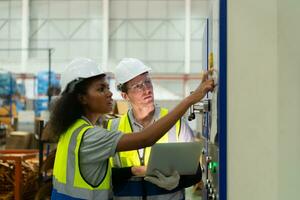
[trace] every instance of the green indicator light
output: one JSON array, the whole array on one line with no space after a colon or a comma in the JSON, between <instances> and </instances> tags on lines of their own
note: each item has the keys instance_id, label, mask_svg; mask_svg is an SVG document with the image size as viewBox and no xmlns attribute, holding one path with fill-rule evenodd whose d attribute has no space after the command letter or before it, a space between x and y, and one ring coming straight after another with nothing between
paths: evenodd
<instances>
[{"instance_id":1,"label":"green indicator light","mask_svg":"<svg viewBox=\"0 0 300 200\"><path fill-rule=\"evenodd\" d=\"M218 167L218 163L217 162L213 162L213 167Z\"/></svg>"},{"instance_id":2,"label":"green indicator light","mask_svg":"<svg viewBox=\"0 0 300 200\"><path fill-rule=\"evenodd\" d=\"M209 170L213 173L216 173L218 165L218 163L216 162L210 162L208 165Z\"/></svg>"}]
</instances>

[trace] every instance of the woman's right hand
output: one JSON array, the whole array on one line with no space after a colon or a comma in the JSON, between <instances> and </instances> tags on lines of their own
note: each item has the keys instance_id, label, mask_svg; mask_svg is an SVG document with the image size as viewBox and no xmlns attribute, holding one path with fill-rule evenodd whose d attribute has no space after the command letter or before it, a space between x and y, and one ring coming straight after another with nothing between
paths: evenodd
<instances>
[{"instance_id":1,"label":"woman's right hand","mask_svg":"<svg viewBox=\"0 0 300 200\"><path fill-rule=\"evenodd\" d=\"M119 141L117 147L116 152L132 150L143 148L149 146L151 146L169 130L176 122L180 117L184 115L187 110L191 105L195 104L201 100L205 96L208 91L212 91L215 87L213 79L208 79L208 73L205 73L203 77L202 82L194 92L183 100L171 111L165 116L161 118L151 125L136 134L124 134ZM131 173L139 175L144 174L143 169L140 169L133 167Z\"/></svg>"},{"instance_id":2,"label":"woman's right hand","mask_svg":"<svg viewBox=\"0 0 300 200\"><path fill-rule=\"evenodd\" d=\"M193 105L194 104L198 102L204 97L205 97L206 93L213 90L215 86L214 81L213 79L209 79L208 76L210 72L206 72L203 76L201 84L197 87L197 88L189 97Z\"/></svg>"}]
</instances>

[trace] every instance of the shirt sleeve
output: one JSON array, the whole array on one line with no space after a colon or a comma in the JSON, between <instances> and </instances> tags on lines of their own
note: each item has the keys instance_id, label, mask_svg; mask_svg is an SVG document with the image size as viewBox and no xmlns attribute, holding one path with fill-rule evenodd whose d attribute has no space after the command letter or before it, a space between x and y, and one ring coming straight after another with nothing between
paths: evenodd
<instances>
[{"instance_id":1,"label":"shirt sleeve","mask_svg":"<svg viewBox=\"0 0 300 200\"><path fill-rule=\"evenodd\" d=\"M179 137L179 141L182 142L193 142L194 140L194 134L192 130L185 119L183 118L181 118L181 124Z\"/></svg>"},{"instance_id":2,"label":"shirt sleeve","mask_svg":"<svg viewBox=\"0 0 300 200\"><path fill-rule=\"evenodd\" d=\"M95 127L87 130L84 134L79 150L79 160L80 170L83 177L89 184L93 186L95 185L99 185L101 180L103 179L106 174L108 158L115 155L117 145L123 133L116 131L109 131L103 128L99 127Z\"/></svg>"}]
</instances>

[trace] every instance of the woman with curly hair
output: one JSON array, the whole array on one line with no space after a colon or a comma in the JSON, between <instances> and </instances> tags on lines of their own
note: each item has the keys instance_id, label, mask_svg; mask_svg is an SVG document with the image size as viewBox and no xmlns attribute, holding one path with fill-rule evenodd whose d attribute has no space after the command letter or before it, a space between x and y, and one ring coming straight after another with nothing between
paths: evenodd
<instances>
[{"instance_id":1,"label":"woman with curly hair","mask_svg":"<svg viewBox=\"0 0 300 200\"><path fill-rule=\"evenodd\" d=\"M111 174L111 168L109 162L109 158L113 156L116 152L132 150L143 148L152 145L164 135L186 111L189 107L202 99L208 91L213 90L214 86L213 80L207 80L207 74L199 86L192 94L185 98L171 111L164 117L136 134L123 134L117 131L109 131L101 127L94 125L100 116L111 111L113 103L111 91L105 77L105 72L99 67L97 63L89 59L81 58L72 61L63 73L61 78L62 84L62 94L58 98L50 114L50 119L48 125L49 131L58 139L58 143L53 172L53 189L51 199L99 199L104 200L110 198ZM138 175L140 172L134 168L131 168L132 173Z\"/></svg>"}]
</instances>

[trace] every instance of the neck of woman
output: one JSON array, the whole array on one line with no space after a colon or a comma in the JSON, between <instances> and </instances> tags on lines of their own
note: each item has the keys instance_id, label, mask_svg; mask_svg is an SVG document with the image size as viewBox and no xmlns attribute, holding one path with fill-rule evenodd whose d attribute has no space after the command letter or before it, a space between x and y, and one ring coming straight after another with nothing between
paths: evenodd
<instances>
[{"instance_id":1,"label":"neck of woman","mask_svg":"<svg viewBox=\"0 0 300 200\"><path fill-rule=\"evenodd\" d=\"M97 113L85 113L84 116L93 124L91 125L95 125L98 119L100 118L101 114Z\"/></svg>"}]
</instances>

